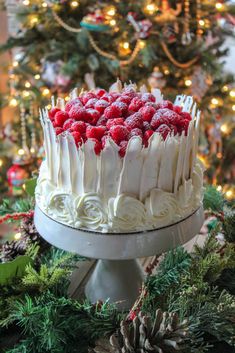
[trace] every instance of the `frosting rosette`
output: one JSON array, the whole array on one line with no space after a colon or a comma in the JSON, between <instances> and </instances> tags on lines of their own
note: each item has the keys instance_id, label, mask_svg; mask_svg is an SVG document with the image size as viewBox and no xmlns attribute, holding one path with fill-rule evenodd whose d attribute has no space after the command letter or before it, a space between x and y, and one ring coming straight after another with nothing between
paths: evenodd
<instances>
[{"instance_id":1,"label":"frosting rosette","mask_svg":"<svg viewBox=\"0 0 235 353\"><path fill-rule=\"evenodd\" d=\"M108 232L108 218L102 201L98 194L92 193L88 193L76 198L74 202L74 206L76 214L76 220L75 226L78 228L85 227L89 229L97 230L101 230L104 232Z\"/></svg>"},{"instance_id":2,"label":"frosting rosette","mask_svg":"<svg viewBox=\"0 0 235 353\"><path fill-rule=\"evenodd\" d=\"M109 223L112 228L116 232L120 231L121 232L129 232L144 229L146 218L146 214L144 206L142 202L131 196L125 194L121 194L116 197L109 200L108 208L109 210Z\"/></svg>"},{"instance_id":3,"label":"frosting rosette","mask_svg":"<svg viewBox=\"0 0 235 353\"><path fill-rule=\"evenodd\" d=\"M150 195L145 201L145 205L149 221L152 220L152 223L156 226L162 226L167 225L171 223L175 220L176 220L178 214L177 209L177 202L175 197L174 194L166 192L162 190L156 188L151 190Z\"/></svg>"},{"instance_id":4,"label":"frosting rosette","mask_svg":"<svg viewBox=\"0 0 235 353\"><path fill-rule=\"evenodd\" d=\"M74 224L74 211L73 206L72 195L67 194L56 191L50 193L47 199L47 210L49 215L50 215L55 219L67 224L72 225Z\"/></svg>"}]
</instances>

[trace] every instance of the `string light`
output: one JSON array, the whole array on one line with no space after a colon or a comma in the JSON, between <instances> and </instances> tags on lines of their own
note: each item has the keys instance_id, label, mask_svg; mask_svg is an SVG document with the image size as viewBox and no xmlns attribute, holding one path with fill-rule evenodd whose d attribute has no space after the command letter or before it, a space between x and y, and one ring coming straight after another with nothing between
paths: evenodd
<instances>
[{"instance_id":1,"label":"string light","mask_svg":"<svg viewBox=\"0 0 235 353\"><path fill-rule=\"evenodd\" d=\"M227 134L229 131L227 124L223 124L220 129L222 133Z\"/></svg>"},{"instance_id":2,"label":"string light","mask_svg":"<svg viewBox=\"0 0 235 353\"><path fill-rule=\"evenodd\" d=\"M50 91L48 88L44 88L42 92L42 95L46 96L47 95L51 92Z\"/></svg>"},{"instance_id":3,"label":"string light","mask_svg":"<svg viewBox=\"0 0 235 353\"><path fill-rule=\"evenodd\" d=\"M4 160L0 159L0 167L4 166L3 165L3 161Z\"/></svg>"},{"instance_id":4,"label":"string light","mask_svg":"<svg viewBox=\"0 0 235 353\"><path fill-rule=\"evenodd\" d=\"M111 6L107 8L106 13L107 15L112 17L113 16L116 14L116 8L113 6Z\"/></svg>"},{"instance_id":5,"label":"string light","mask_svg":"<svg viewBox=\"0 0 235 353\"><path fill-rule=\"evenodd\" d=\"M31 86L30 82L27 81L25 84L26 89L27 88L30 88Z\"/></svg>"},{"instance_id":6,"label":"string light","mask_svg":"<svg viewBox=\"0 0 235 353\"><path fill-rule=\"evenodd\" d=\"M22 234L19 232L15 234L14 237L15 240L19 240L21 238Z\"/></svg>"},{"instance_id":7,"label":"string light","mask_svg":"<svg viewBox=\"0 0 235 353\"><path fill-rule=\"evenodd\" d=\"M20 148L18 151L18 155L23 156L25 153L24 149Z\"/></svg>"},{"instance_id":8,"label":"string light","mask_svg":"<svg viewBox=\"0 0 235 353\"><path fill-rule=\"evenodd\" d=\"M38 18L35 16L33 16L30 20L30 24L33 25L37 24L38 22Z\"/></svg>"},{"instance_id":9,"label":"string light","mask_svg":"<svg viewBox=\"0 0 235 353\"><path fill-rule=\"evenodd\" d=\"M235 98L235 89L234 89L229 92L231 93L229 93L232 98Z\"/></svg>"},{"instance_id":10,"label":"string light","mask_svg":"<svg viewBox=\"0 0 235 353\"><path fill-rule=\"evenodd\" d=\"M37 74L33 77L37 80L41 79L40 78L40 75L38 74Z\"/></svg>"},{"instance_id":11,"label":"string light","mask_svg":"<svg viewBox=\"0 0 235 353\"><path fill-rule=\"evenodd\" d=\"M24 90L22 94L24 98L26 98L30 96L30 92L25 90Z\"/></svg>"},{"instance_id":12,"label":"string light","mask_svg":"<svg viewBox=\"0 0 235 353\"><path fill-rule=\"evenodd\" d=\"M12 107L16 107L18 104L17 100L14 98L12 98L9 103L10 106Z\"/></svg>"},{"instance_id":13,"label":"string light","mask_svg":"<svg viewBox=\"0 0 235 353\"><path fill-rule=\"evenodd\" d=\"M235 111L235 105L233 105L232 108L233 111Z\"/></svg>"},{"instance_id":14,"label":"string light","mask_svg":"<svg viewBox=\"0 0 235 353\"><path fill-rule=\"evenodd\" d=\"M233 191L230 189L226 191L225 195L228 200L232 200L233 198Z\"/></svg>"},{"instance_id":15,"label":"string light","mask_svg":"<svg viewBox=\"0 0 235 353\"><path fill-rule=\"evenodd\" d=\"M223 156L221 152L218 152L216 155L218 159L221 159Z\"/></svg>"},{"instance_id":16,"label":"string light","mask_svg":"<svg viewBox=\"0 0 235 353\"><path fill-rule=\"evenodd\" d=\"M115 26L116 24L116 20L114 19L113 18L110 22L111 27L112 26Z\"/></svg>"},{"instance_id":17,"label":"string light","mask_svg":"<svg viewBox=\"0 0 235 353\"><path fill-rule=\"evenodd\" d=\"M66 100L64 101L69 101L70 99L69 95L68 97L67 95L64 99Z\"/></svg>"},{"instance_id":18,"label":"string light","mask_svg":"<svg viewBox=\"0 0 235 353\"><path fill-rule=\"evenodd\" d=\"M14 68L18 67L19 63L16 61L14 61L12 65L13 65Z\"/></svg>"},{"instance_id":19,"label":"string light","mask_svg":"<svg viewBox=\"0 0 235 353\"><path fill-rule=\"evenodd\" d=\"M77 1L72 1L71 3L71 7L75 8L79 6L79 2Z\"/></svg>"},{"instance_id":20,"label":"string light","mask_svg":"<svg viewBox=\"0 0 235 353\"><path fill-rule=\"evenodd\" d=\"M185 82L185 86L190 87L192 85L192 81L190 79L186 79Z\"/></svg>"},{"instance_id":21,"label":"string light","mask_svg":"<svg viewBox=\"0 0 235 353\"><path fill-rule=\"evenodd\" d=\"M46 8L48 6L46 2L43 2L42 5L42 7Z\"/></svg>"},{"instance_id":22,"label":"string light","mask_svg":"<svg viewBox=\"0 0 235 353\"><path fill-rule=\"evenodd\" d=\"M220 185L218 185L216 189L217 189L217 191L221 192L222 190L222 186Z\"/></svg>"},{"instance_id":23,"label":"string light","mask_svg":"<svg viewBox=\"0 0 235 353\"><path fill-rule=\"evenodd\" d=\"M224 9L224 5L222 3L218 2L215 4L216 9L220 11L222 11Z\"/></svg>"},{"instance_id":24,"label":"string light","mask_svg":"<svg viewBox=\"0 0 235 353\"><path fill-rule=\"evenodd\" d=\"M204 26L205 25L205 21L201 19L200 21L199 19L199 24L200 26Z\"/></svg>"},{"instance_id":25,"label":"string light","mask_svg":"<svg viewBox=\"0 0 235 353\"><path fill-rule=\"evenodd\" d=\"M150 3L146 5L145 10L148 14L153 15L158 9L158 8L154 3Z\"/></svg>"},{"instance_id":26,"label":"string light","mask_svg":"<svg viewBox=\"0 0 235 353\"><path fill-rule=\"evenodd\" d=\"M23 0L22 4L23 2L23 5L27 6L31 3L30 2L29 0Z\"/></svg>"},{"instance_id":27,"label":"string light","mask_svg":"<svg viewBox=\"0 0 235 353\"><path fill-rule=\"evenodd\" d=\"M49 110L52 108L51 104L49 104L45 107Z\"/></svg>"},{"instance_id":28,"label":"string light","mask_svg":"<svg viewBox=\"0 0 235 353\"><path fill-rule=\"evenodd\" d=\"M139 44L140 48L141 49L145 48L146 44L147 43L143 40L140 40Z\"/></svg>"},{"instance_id":29,"label":"string light","mask_svg":"<svg viewBox=\"0 0 235 353\"><path fill-rule=\"evenodd\" d=\"M227 85L226 85L222 87L222 92L228 92L229 89Z\"/></svg>"},{"instance_id":30,"label":"string light","mask_svg":"<svg viewBox=\"0 0 235 353\"><path fill-rule=\"evenodd\" d=\"M217 98L213 98L212 97L211 102L213 105L218 105L219 104L219 100Z\"/></svg>"}]
</instances>

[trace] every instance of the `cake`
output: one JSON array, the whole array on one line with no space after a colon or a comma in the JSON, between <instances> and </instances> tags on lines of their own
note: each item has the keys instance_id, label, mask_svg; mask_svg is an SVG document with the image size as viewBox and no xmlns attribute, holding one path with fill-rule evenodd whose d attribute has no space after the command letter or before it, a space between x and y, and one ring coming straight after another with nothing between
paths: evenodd
<instances>
[{"instance_id":1,"label":"cake","mask_svg":"<svg viewBox=\"0 0 235 353\"><path fill-rule=\"evenodd\" d=\"M150 93L143 85L138 92L135 84L124 85L118 80L108 92L102 89L82 93L77 97L76 89L71 93L69 102L65 103L60 97L50 111L45 110L39 111L44 134L45 158L41 166L36 189L36 203L43 212L56 221L71 227L104 233L124 233L153 230L173 224L187 217L200 207L202 201L203 183L203 167L197 156L200 114L191 96L177 95L174 104L164 99L160 91L154 88Z\"/></svg>"}]
</instances>

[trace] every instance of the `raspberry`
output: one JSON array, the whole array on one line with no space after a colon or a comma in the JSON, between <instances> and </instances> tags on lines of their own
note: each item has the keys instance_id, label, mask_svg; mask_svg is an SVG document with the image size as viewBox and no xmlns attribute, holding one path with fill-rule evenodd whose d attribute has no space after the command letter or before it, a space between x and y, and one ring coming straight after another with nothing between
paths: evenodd
<instances>
[{"instance_id":1,"label":"raspberry","mask_svg":"<svg viewBox=\"0 0 235 353\"><path fill-rule=\"evenodd\" d=\"M103 100L98 100L95 104L94 108L102 114L103 114L103 113L106 107L107 108L109 106L109 102L106 102L108 101L101 99Z\"/></svg>"},{"instance_id":2,"label":"raspberry","mask_svg":"<svg viewBox=\"0 0 235 353\"><path fill-rule=\"evenodd\" d=\"M95 138L90 139L94 142L94 150L96 155L99 155L102 149L102 145L100 141L99 141Z\"/></svg>"},{"instance_id":3,"label":"raspberry","mask_svg":"<svg viewBox=\"0 0 235 353\"><path fill-rule=\"evenodd\" d=\"M144 121L151 122L151 120L153 116L156 112L156 111L153 107L149 106L146 106L142 107L139 111L139 112L142 116L142 118Z\"/></svg>"},{"instance_id":4,"label":"raspberry","mask_svg":"<svg viewBox=\"0 0 235 353\"><path fill-rule=\"evenodd\" d=\"M53 120L55 116L56 113L60 111L60 109L56 107L53 108L48 112L49 116L50 119Z\"/></svg>"},{"instance_id":5,"label":"raspberry","mask_svg":"<svg viewBox=\"0 0 235 353\"><path fill-rule=\"evenodd\" d=\"M161 116L162 116L168 119L168 120L171 124L176 125L180 122L181 118L180 115L171 110L167 108L163 108L165 109L159 109L157 112L157 114L161 114Z\"/></svg>"},{"instance_id":6,"label":"raspberry","mask_svg":"<svg viewBox=\"0 0 235 353\"><path fill-rule=\"evenodd\" d=\"M125 87L122 94L126 95L133 99L135 96L136 98L136 93L134 89L131 87L127 87L129 86Z\"/></svg>"},{"instance_id":7,"label":"raspberry","mask_svg":"<svg viewBox=\"0 0 235 353\"><path fill-rule=\"evenodd\" d=\"M145 130L144 137L144 143L145 147L148 147L148 142L149 138L153 135L154 131L152 130L147 130L146 132Z\"/></svg>"},{"instance_id":8,"label":"raspberry","mask_svg":"<svg viewBox=\"0 0 235 353\"><path fill-rule=\"evenodd\" d=\"M131 101L131 97L130 97L127 95L122 95L118 98L117 98L116 102L122 102L128 105L129 105Z\"/></svg>"},{"instance_id":9,"label":"raspberry","mask_svg":"<svg viewBox=\"0 0 235 353\"><path fill-rule=\"evenodd\" d=\"M161 104L160 102L160 108L164 109L165 108L172 110L173 110L173 103L168 100L164 100Z\"/></svg>"},{"instance_id":10,"label":"raspberry","mask_svg":"<svg viewBox=\"0 0 235 353\"><path fill-rule=\"evenodd\" d=\"M121 111L121 115L124 116L127 114L128 110L128 105L126 103L122 102L117 102L117 101L113 103L112 106L113 107L118 107Z\"/></svg>"},{"instance_id":11,"label":"raspberry","mask_svg":"<svg viewBox=\"0 0 235 353\"><path fill-rule=\"evenodd\" d=\"M152 102L147 102L147 104L146 102L144 106L147 107L152 107L156 110L160 108L161 107L157 104Z\"/></svg>"},{"instance_id":12,"label":"raspberry","mask_svg":"<svg viewBox=\"0 0 235 353\"><path fill-rule=\"evenodd\" d=\"M82 107L83 106L79 98L76 98L71 100L67 103L66 103L65 107L65 111L68 113L69 113L71 108L75 105L78 105Z\"/></svg>"},{"instance_id":13,"label":"raspberry","mask_svg":"<svg viewBox=\"0 0 235 353\"><path fill-rule=\"evenodd\" d=\"M177 127L174 125L170 124L169 127L171 130L172 133L173 131L174 136L177 135L178 131Z\"/></svg>"},{"instance_id":14,"label":"raspberry","mask_svg":"<svg viewBox=\"0 0 235 353\"><path fill-rule=\"evenodd\" d=\"M177 113L177 114L181 114L182 110L182 107L178 106L173 106L173 111Z\"/></svg>"},{"instance_id":15,"label":"raspberry","mask_svg":"<svg viewBox=\"0 0 235 353\"><path fill-rule=\"evenodd\" d=\"M86 110L87 116L87 121L90 122L92 123L90 124L96 125L96 124L99 119L101 115L97 110L93 109L88 109Z\"/></svg>"},{"instance_id":16,"label":"raspberry","mask_svg":"<svg viewBox=\"0 0 235 353\"><path fill-rule=\"evenodd\" d=\"M81 136L83 142L84 144L87 140L86 134L84 132Z\"/></svg>"},{"instance_id":17,"label":"raspberry","mask_svg":"<svg viewBox=\"0 0 235 353\"><path fill-rule=\"evenodd\" d=\"M100 98L106 93L108 93L103 89L97 89L96 91L96 95L99 99Z\"/></svg>"},{"instance_id":18,"label":"raspberry","mask_svg":"<svg viewBox=\"0 0 235 353\"><path fill-rule=\"evenodd\" d=\"M83 121L76 121L72 124L71 129L72 131L76 131L80 133L81 134L85 133L86 131L86 123Z\"/></svg>"},{"instance_id":19,"label":"raspberry","mask_svg":"<svg viewBox=\"0 0 235 353\"><path fill-rule=\"evenodd\" d=\"M165 124L161 124L163 125L159 126L157 130L155 131L159 133L160 133L164 140L167 138L168 134L172 133L171 132L171 129Z\"/></svg>"},{"instance_id":20,"label":"raspberry","mask_svg":"<svg viewBox=\"0 0 235 353\"><path fill-rule=\"evenodd\" d=\"M62 133L63 133L64 129L63 131L63 128L59 127L55 127L56 136L57 135L58 135Z\"/></svg>"},{"instance_id":21,"label":"raspberry","mask_svg":"<svg viewBox=\"0 0 235 353\"><path fill-rule=\"evenodd\" d=\"M95 103L99 100L96 98L91 98L91 100L90 98L86 104L85 105L86 110L87 109L91 108L94 109L95 105Z\"/></svg>"},{"instance_id":22,"label":"raspberry","mask_svg":"<svg viewBox=\"0 0 235 353\"><path fill-rule=\"evenodd\" d=\"M70 129L72 125L74 122L74 120L70 118L71 119L66 120L64 124L63 125L63 129L66 130Z\"/></svg>"},{"instance_id":23,"label":"raspberry","mask_svg":"<svg viewBox=\"0 0 235 353\"><path fill-rule=\"evenodd\" d=\"M132 115L127 118L124 123L125 125L128 129L129 130L131 130L135 128L139 128L142 129L143 125L143 121L142 121L140 113L136 113Z\"/></svg>"},{"instance_id":24,"label":"raspberry","mask_svg":"<svg viewBox=\"0 0 235 353\"><path fill-rule=\"evenodd\" d=\"M77 146L82 144L82 140L81 135L79 132L75 131L74 131L71 133L74 139L76 146Z\"/></svg>"},{"instance_id":25,"label":"raspberry","mask_svg":"<svg viewBox=\"0 0 235 353\"><path fill-rule=\"evenodd\" d=\"M152 129L150 123L146 121L143 121L143 129L144 131L151 130Z\"/></svg>"},{"instance_id":26,"label":"raspberry","mask_svg":"<svg viewBox=\"0 0 235 353\"><path fill-rule=\"evenodd\" d=\"M62 127L64 123L69 117L68 113L64 111L58 111L55 115L55 123L57 127Z\"/></svg>"},{"instance_id":27,"label":"raspberry","mask_svg":"<svg viewBox=\"0 0 235 353\"><path fill-rule=\"evenodd\" d=\"M75 120L82 121L87 121L87 113L85 108L81 107L82 106L75 104L77 105L73 105L69 112L69 117Z\"/></svg>"},{"instance_id":28,"label":"raspberry","mask_svg":"<svg viewBox=\"0 0 235 353\"><path fill-rule=\"evenodd\" d=\"M107 93L102 96L102 100L106 100L110 103L113 103L115 101L115 97L108 93Z\"/></svg>"},{"instance_id":29,"label":"raspberry","mask_svg":"<svg viewBox=\"0 0 235 353\"><path fill-rule=\"evenodd\" d=\"M90 99L95 98L96 98L96 95L92 92L86 92L88 93L84 93L81 97L82 103L85 105Z\"/></svg>"},{"instance_id":30,"label":"raspberry","mask_svg":"<svg viewBox=\"0 0 235 353\"><path fill-rule=\"evenodd\" d=\"M98 120L96 124L96 126L106 126L107 120L104 116L103 114Z\"/></svg>"},{"instance_id":31,"label":"raspberry","mask_svg":"<svg viewBox=\"0 0 235 353\"><path fill-rule=\"evenodd\" d=\"M118 125L124 125L124 119L122 118L117 118L115 119L110 119L108 120L106 125L107 129L109 129L113 126Z\"/></svg>"},{"instance_id":32,"label":"raspberry","mask_svg":"<svg viewBox=\"0 0 235 353\"><path fill-rule=\"evenodd\" d=\"M110 128L110 134L112 138L117 144L122 141L124 140L128 140L128 136L129 134L128 130L125 126L119 125L115 125Z\"/></svg>"},{"instance_id":33,"label":"raspberry","mask_svg":"<svg viewBox=\"0 0 235 353\"><path fill-rule=\"evenodd\" d=\"M115 101L121 96L120 93L116 92L112 92L111 94L110 92L110 96L111 96L113 101Z\"/></svg>"},{"instance_id":34,"label":"raspberry","mask_svg":"<svg viewBox=\"0 0 235 353\"><path fill-rule=\"evenodd\" d=\"M112 119L121 117L121 113L122 113L120 108L118 106L114 106L112 105L108 107L104 110L104 116L108 119Z\"/></svg>"},{"instance_id":35,"label":"raspberry","mask_svg":"<svg viewBox=\"0 0 235 353\"><path fill-rule=\"evenodd\" d=\"M169 122L169 120L161 115L162 114L158 114L158 110L153 117L151 121L151 126L155 131L160 125L164 124L168 124Z\"/></svg>"},{"instance_id":36,"label":"raspberry","mask_svg":"<svg viewBox=\"0 0 235 353\"><path fill-rule=\"evenodd\" d=\"M156 100L153 94L149 93L145 93L143 94L142 95L141 99L144 103L147 102L151 102L155 103L155 99Z\"/></svg>"},{"instance_id":37,"label":"raspberry","mask_svg":"<svg viewBox=\"0 0 235 353\"><path fill-rule=\"evenodd\" d=\"M120 157L124 157L125 155L128 143L128 141L121 141L119 145L120 146L119 153Z\"/></svg>"},{"instance_id":38,"label":"raspberry","mask_svg":"<svg viewBox=\"0 0 235 353\"><path fill-rule=\"evenodd\" d=\"M189 124L190 123L189 120L185 119L181 119L180 123L177 126L177 130L180 135L181 135L182 132L185 131L185 135L187 136Z\"/></svg>"},{"instance_id":39,"label":"raspberry","mask_svg":"<svg viewBox=\"0 0 235 353\"><path fill-rule=\"evenodd\" d=\"M136 98L133 98L128 108L128 110L130 113L135 112L137 112L144 104L143 100L142 102L138 97L134 97Z\"/></svg>"},{"instance_id":40,"label":"raspberry","mask_svg":"<svg viewBox=\"0 0 235 353\"><path fill-rule=\"evenodd\" d=\"M107 135L104 135L101 140L102 145L102 149L104 149L105 148L107 139L111 138Z\"/></svg>"},{"instance_id":41,"label":"raspberry","mask_svg":"<svg viewBox=\"0 0 235 353\"><path fill-rule=\"evenodd\" d=\"M185 120L191 121L192 120L192 116L187 112L181 112L180 114L182 118L183 119L187 119Z\"/></svg>"},{"instance_id":42,"label":"raspberry","mask_svg":"<svg viewBox=\"0 0 235 353\"><path fill-rule=\"evenodd\" d=\"M137 136L141 136L139 137L143 138L143 134L142 130L138 128L135 128L131 130L130 133L129 137L132 138L130 137Z\"/></svg>"},{"instance_id":43,"label":"raspberry","mask_svg":"<svg viewBox=\"0 0 235 353\"><path fill-rule=\"evenodd\" d=\"M93 126L88 126L86 130L86 134L87 138L94 138L98 140L101 140L104 135L106 131L106 127L102 126L95 127Z\"/></svg>"}]
</instances>

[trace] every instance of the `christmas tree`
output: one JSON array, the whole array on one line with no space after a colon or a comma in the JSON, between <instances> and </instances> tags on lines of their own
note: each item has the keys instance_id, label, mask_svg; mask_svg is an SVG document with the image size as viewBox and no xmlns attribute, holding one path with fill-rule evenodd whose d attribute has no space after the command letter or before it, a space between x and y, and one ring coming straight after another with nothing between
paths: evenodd
<instances>
[{"instance_id":1,"label":"christmas tree","mask_svg":"<svg viewBox=\"0 0 235 353\"><path fill-rule=\"evenodd\" d=\"M180 92L194 96L203 112L201 147L201 157L206 163L208 180L222 188L221 184L230 183L235 173L233 152L235 147L235 137L232 132L234 124L233 116L235 109L235 91L232 74L224 74L222 60L229 52L222 47L227 35L232 33L234 22L232 15L234 8L228 1L188 0L172 1L168 0L112 1L95 1L49 0L45 1L31 0L23 0L17 7L16 15L18 26L14 34L2 47L2 51L13 49L13 61L10 69L10 94L8 98L9 104L15 106L24 106L31 116L35 116L34 111L45 102L50 109L49 98L51 94L64 96L67 100L70 89L74 87L89 89L99 86L106 88L118 77L125 82L131 80L139 85L144 83L153 88L160 88L166 97L172 98ZM234 190L223 185L229 199L234 196ZM37 121L33 118L33 124L27 124L27 128L30 132Z\"/></svg>"}]
</instances>

